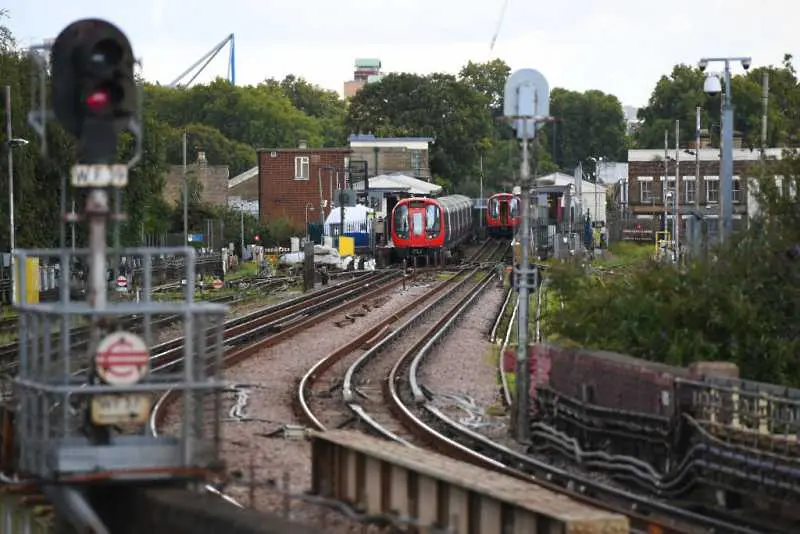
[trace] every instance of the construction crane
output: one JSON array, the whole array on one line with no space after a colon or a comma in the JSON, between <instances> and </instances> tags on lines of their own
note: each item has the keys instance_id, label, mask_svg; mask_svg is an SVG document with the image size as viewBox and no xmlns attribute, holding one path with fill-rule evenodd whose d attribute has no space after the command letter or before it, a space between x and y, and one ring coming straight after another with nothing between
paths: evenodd
<instances>
[{"instance_id":1,"label":"construction crane","mask_svg":"<svg viewBox=\"0 0 800 534\"><path fill-rule=\"evenodd\" d=\"M210 50L168 85L171 87L188 87L206 68L210 63L229 42L230 42L227 78L232 85L235 85L235 43L234 34L232 33ZM194 71L194 75L184 84L180 83L187 76Z\"/></svg>"}]
</instances>

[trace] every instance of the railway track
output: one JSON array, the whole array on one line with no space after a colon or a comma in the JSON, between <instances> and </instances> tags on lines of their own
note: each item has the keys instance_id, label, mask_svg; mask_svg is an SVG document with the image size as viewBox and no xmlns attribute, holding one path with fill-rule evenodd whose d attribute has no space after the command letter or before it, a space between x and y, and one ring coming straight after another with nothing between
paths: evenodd
<instances>
[{"instance_id":1,"label":"railway track","mask_svg":"<svg viewBox=\"0 0 800 534\"><path fill-rule=\"evenodd\" d=\"M749 517L744 517L702 502L683 502L677 506L664 497L642 497L646 504L632 503L640 510L651 510L653 514L686 519L687 528L698 525L693 532L770 533L778 534L785 531L772 521L765 521L754 514ZM499 346L499 356L497 364L497 374L500 385L500 400L505 407L510 407L513 400L509 375L505 370L503 355L508 347L512 335L517 327L516 319L518 301L511 306L506 302L488 339ZM517 460L518 453L510 451L510 465L517 464L525 466L524 471L536 475L538 466L543 463L551 464L553 459L545 454L534 456L524 456L525 460ZM545 300L547 284L546 280L540 288L542 293L537 301L540 305L534 311L535 332L533 338L533 344L542 342L541 330L542 304ZM574 464L573 469L592 479L593 486L585 486L599 495L604 492L597 475L608 478L602 470L592 470ZM640 489L634 485L618 483L616 487L620 493L632 494ZM545 477L549 476L546 470L539 469ZM477 435L481 442L486 441L485 437ZM603 272L615 273L613 268ZM619 496L618 501L624 502L623 498ZM509 291L509 298L515 292ZM631 488L630 492L621 488ZM504 450L499 455L505 455Z\"/></svg>"},{"instance_id":2,"label":"railway track","mask_svg":"<svg viewBox=\"0 0 800 534\"><path fill-rule=\"evenodd\" d=\"M401 272L391 271L349 272L351 279L315 292L303 295L247 314L227 321L224 326L224 342L226 346L225 364L230 365L270 344L277 343L284 337L341 310L345 306L395 286L402 281ZM152 347L150 361L151 373L163 373L178 370L182 364L183 338L177 338ZM169 392L156 400L150 417L149 432L158 435L169 405L173 399ZM240 507L239 503L208 484L206 490ZM34 482L19 481L14 485L36 487ZM89 369L84 368L74 371L75 376L85 375ZM34 495L40 501L44 502L43 497Z\"/></svg>"},{"instance_id":3,"label":"railway track","mask_svg":"<svg viewBox=\"0 0 800 534\"><path fill-rule=\"evenodd\" d=\"M0 346L0 376L13 374L16 369L16 361L20 342L16 340ZM276 279L254 279L248 285L247 289L257 289L262 294L266 294L277 287L284 287L288 284L295 282L297 278L288 277ZM70 337L73 351L85 349L88 342L90 328L87 324L71 328ZM251 296L242 296L233 294L208 299L208 302L223 303L231 305L249 300ZM141 318L134 316L120 320L119 324L123 329L140 332L142 328ZM170 315L157 318L151 321L151 326L156 330L169 326L181 318L177 315ZM8 328L16 333L18 326L16 316L8 319L13 325ZM53 339L54 345L61 338L58 334L54 334ZM339 273L340 275L347 274L353 275L353 273ZM3 326L0 322L0 333ZM357 276L366 272L358 272Z\"/></svg>"},{"instance_id":4,"label":"railway track","mask_svg":"<svg viewBox=\"0 0 800 534\"><path fill-rule=\"evenodd\" d=\"M696 513L611 486L581 474L566 471L538 458L519 453L457 423L432 403L433 394L418 378L426 358L491 283L492 274L475 269L459 279L452 279L437 299L391 332L383 322L317 363L299 382L296 397L296 412L308 425L319 430L342 426L350 421L335 415L343 403L358 422L370 433L411 446L426 446L453 457L534 483L591 505L628 516L635 532L688 533L710 532L751 533L755 531L737 523ZM338 405L320 384L324 375L365 344L370 347L347 368L341 384L342 394ZM423 335L408 343L388 349L401 335L420 332L414 326L424 317L428 317L437 303L450 305L444 313L440 313ZM379 392L368 388L375 384L374 377L383 375ZM514 319L509 318L503 344L507 343ZM502 310L506 310L512 296L508 293ZM393 320L411 310L399 310ZM493 330L497 337L499 318ZM374 378L364 382L365 373ZM407 307L419 306L421 301Z\"/></svg>"}]
</instances>

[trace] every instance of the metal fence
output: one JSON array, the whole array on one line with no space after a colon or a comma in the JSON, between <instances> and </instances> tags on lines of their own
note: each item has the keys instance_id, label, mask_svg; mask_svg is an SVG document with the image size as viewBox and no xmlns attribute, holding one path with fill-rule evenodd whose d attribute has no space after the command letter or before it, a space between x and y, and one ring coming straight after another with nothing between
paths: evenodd
<instances>
[{"instance_id":1,"label":"metal fence","mask_svg":"<svg viewBox=\"0 0 800 534\"><path fill-rule=\"evenodd\" d=\"M152 273L154 281L159 284L164 284L182 279L185 268L183 259L169 256L153 257ZM39 286L40 300L50 300L50 296L55 297L60 286L60 276L61 266L58 261L38 266L38 280L28 281ZM117 263L117 267L108 269L107 282L112 283L118 275L125 275L133 285L143 274L141 258L129 258L121 257ZM222 254L198 251L195 263L197 272L213 274L222 269ZM13 290L12 281L12 272L10 267L5 266L0 269L0 304L7 305L11 303ZM86 274L85 269L79 265L74 265L72 271L71 281L77 286L81 286Z\"/></svg>"}]
</instances>

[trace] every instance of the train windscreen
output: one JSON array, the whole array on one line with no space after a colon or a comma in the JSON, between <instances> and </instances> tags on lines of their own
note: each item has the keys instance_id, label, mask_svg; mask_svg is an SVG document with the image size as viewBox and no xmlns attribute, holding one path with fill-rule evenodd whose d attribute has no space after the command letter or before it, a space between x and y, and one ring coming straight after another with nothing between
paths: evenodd
<instances>
[{"instance_id":1,"label":"train windscreen","mask_svg":"<svg viewBox=\"0 0 800 534\"><path fill-rule=\"evenodd\" d=\"M400 204L395 207L394 226L395 233L402 238L407 238L409 233L408 214L408 208L406 204Z\"/></svg>"},{"instance_id":2,"label":"train windscreen","mask_svg":"<svg viewBox=\"0 0 800 534\"><path fill-rule=\"evenodd\" d=\"M499 203L498 198L494 197L495 198L490 198L489 205L489 212L490 216L495 218L500 216L499 215Z\"/></svg>"},{"instance_id":3,"label":"train windscreen","mask_svg":"<svg viewBox=\"0 0 800 534\"><path fill-rule=\"evenodd\" d=\"M517 197L511 197L510 202L509 200L510 210L510 216L513 217L518 217L519 215L519 201Z\"/></svg>"},{"instance_id":4,"label":"train windscreen","mask_svg":"<svg viewBox=\"0 0 800 534\"><path fill-rule=\"evenodd\" d=\"M426 230L428 237L434 237L438 235L441 229L441 211L438 205L429 204L426 209Z\"/></svg>"}]
</instances>

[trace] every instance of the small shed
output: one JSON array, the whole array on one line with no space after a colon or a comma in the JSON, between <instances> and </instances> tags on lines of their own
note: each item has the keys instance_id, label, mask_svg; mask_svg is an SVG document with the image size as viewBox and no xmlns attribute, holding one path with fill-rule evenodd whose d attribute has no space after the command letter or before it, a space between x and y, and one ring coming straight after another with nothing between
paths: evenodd
<instances>
[{"instance_id":1,"label":"small shed","mask_svg":"<svg viewBox=\"0 0 800 534\"><path fill-rule=\"evenodd\" d=\"M344 231L343 235L354 238L355 247L365 247L369 246L374 214L375 211L363 205L357 205L350 207L344 207ZM326 219L324 232L326 236L335 237L340 236L341 221L341 210L335 207L329 214Z\"/></svg>"}]
</instances>

